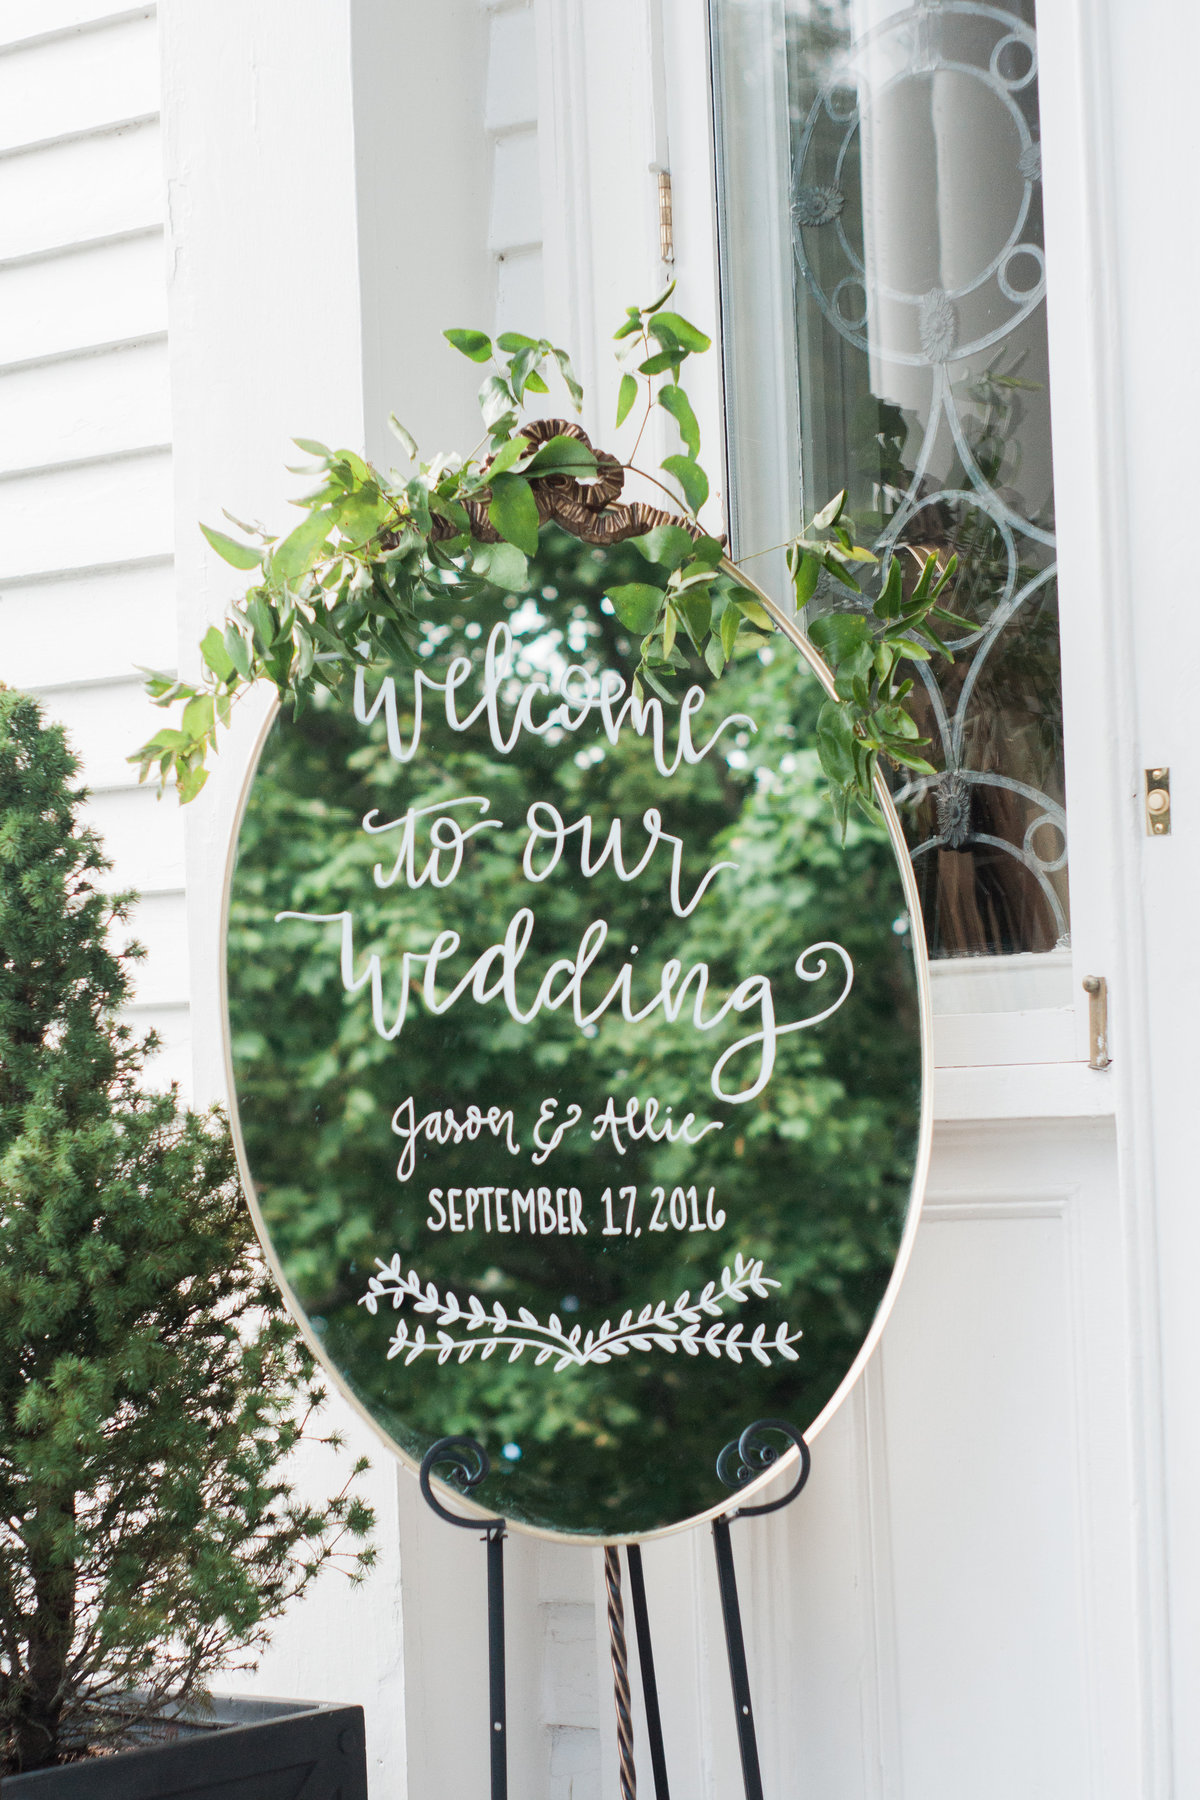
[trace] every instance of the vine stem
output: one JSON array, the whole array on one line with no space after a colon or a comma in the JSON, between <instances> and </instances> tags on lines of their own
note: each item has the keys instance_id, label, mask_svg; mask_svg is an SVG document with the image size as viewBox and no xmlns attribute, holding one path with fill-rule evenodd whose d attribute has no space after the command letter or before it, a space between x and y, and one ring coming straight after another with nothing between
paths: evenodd
<instances>
[{"instance_id":1,"label":"vine stem","mask_svg":"<svg viewBox=\"0 0 1200 1800\"><path fill-rule=\"evenodd\" d=\"M680 497L656 477L643 469L639 468L631 460L621 466L628 472L634 474L656 486L665 495L669 498L677 508L681 505ZM685 500L682 504L684 510L690 513L691 509L687 505ZM695 514L690 515L695 518Z\"/></svg>"}]
</instances>

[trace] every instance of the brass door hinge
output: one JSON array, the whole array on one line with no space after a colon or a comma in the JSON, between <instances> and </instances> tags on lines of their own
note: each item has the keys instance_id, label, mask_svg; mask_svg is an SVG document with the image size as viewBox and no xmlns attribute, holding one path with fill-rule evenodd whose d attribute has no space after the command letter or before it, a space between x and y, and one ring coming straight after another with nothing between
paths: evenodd
<instances>
[{"instance_id":1,"label":"brass door hinge","mask_svg":"<svg viewBox=\"0 0 1200 1800\"><path fill-rule=\"evenodd\" d=\"M660 243L660 255L663 264L674 264L672 177L668 169L660 167L651 167L657 178Z\"/></svg>"},{"instance_id":2,"label":"brass door hinge","mask_svg":"<svg viewBox=\"0 0 1200 1800\"><path fill-rule=\"evenodd\" d=\"M1091 975L1084 978L1082 985L1089 998L1089 1066L1095 1070L1103 1070L1110 1066L1111 1060L1108 1045L1107 985L1105 977Z\"/></svg>"}]
</instances>

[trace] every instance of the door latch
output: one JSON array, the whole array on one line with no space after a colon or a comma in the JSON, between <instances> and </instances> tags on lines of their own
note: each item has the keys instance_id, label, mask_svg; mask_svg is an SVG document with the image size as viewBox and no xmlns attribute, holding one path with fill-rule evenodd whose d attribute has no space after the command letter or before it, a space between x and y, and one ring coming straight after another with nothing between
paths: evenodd
<instances>
[{"instance_id":1,"label":"door latch","mask_svg":"<svg viewBox=\"0 0 1200 1800\"><path fill-rule=\"evenodd\" d=\"M1145 770L1145 809L1147 834L1152 835L1165 835L1170 833L1171 823L1170 769L1163 767Z\"/></svg>"}]
</instances>

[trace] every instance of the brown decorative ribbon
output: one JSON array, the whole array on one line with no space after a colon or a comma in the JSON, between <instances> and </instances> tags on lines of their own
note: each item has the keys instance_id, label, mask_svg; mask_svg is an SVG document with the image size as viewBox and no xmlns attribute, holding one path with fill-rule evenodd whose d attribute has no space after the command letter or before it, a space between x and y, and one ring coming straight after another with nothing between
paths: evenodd
<instances>
[{"instance_id":1,"label":"brown decorative ribbon","mask_svg":"<svg viewBox=\"0 0 1200 1800\"><path fill-rule=\"evenodd\" d=\"M613 1670L619 1761L620 1800L636 1800L636 1777L630 1680L624 1617L619 1550L617 1546L609 1545L604 1548L604 1562L611 1655Z\"/></svg>"},{"instance_id":2,"label":"brown decorative ribbon","mask_svg":"<svg viewBox=\"0 0 1200 1800\"><path fill-rule=\"evenodd\" d=\"M620 503L626 471L612 454L595 450L580 425L558 419L539 419L521 427L521 433L533 449L555 437L567 436L580 442L596 456L596 478L584 482L566 474L528 477L541 524L553 521L586 544L611 545L665 524L678 525L696 539L707 534L694 520L638 502ZM469 518L471 534L479 542L496 543L501 536L487 515L491 492L486 489L463 503ZM430 535L433 542L457 536L457 528L448 519L436 514Z\"/></svg>"}]
</instances>

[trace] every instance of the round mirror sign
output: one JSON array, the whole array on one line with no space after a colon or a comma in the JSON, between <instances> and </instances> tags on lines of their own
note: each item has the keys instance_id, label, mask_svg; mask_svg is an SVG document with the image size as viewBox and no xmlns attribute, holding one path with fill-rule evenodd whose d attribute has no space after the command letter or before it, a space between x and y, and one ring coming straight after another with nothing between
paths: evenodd
<instances>
[{"instance_id":1,"label":"round mirror sign","mask_svg":"<svg viewBox=\"0 0 1200 1800\"><path fill-rule=\"evenodd\" d=\"M645 1535L691 1522L730 1504L715 1467L721 1449L757 1419L785 1418L810 1436L846 1392L880 1329L911 1241L927 1157L926 985L914 891L897 829L853 820L842 843L814 749L823 678L790 623L748 606L757 624L703 661L680 632L668 694L635 683L639 644L608 596L615 589L666 583L642 540L597 549L548 524L524 590L431 602L416 664L352 671L325 703L274 715L246 790L227 895L226 970L231 1087L243 1174L274 1269L313 1347L344 1390L410 1464L451 1433L478 1438L492 1461L476 1503L531 1531L597 1539Z\"/></svg>"}]
</instances>

